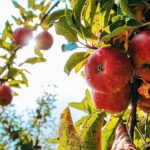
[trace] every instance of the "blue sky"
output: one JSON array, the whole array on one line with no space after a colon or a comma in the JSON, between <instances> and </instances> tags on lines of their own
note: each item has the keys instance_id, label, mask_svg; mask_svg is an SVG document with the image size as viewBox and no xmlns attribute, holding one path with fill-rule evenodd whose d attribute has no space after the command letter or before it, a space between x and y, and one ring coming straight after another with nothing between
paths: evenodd
<instances>
[{"instance_id":1,"label":"blue sky","mask_svg":"<svg viewBox=\"0 0 150 150\"><path fill-rule=\"evenodd\" d=\"M29 87L21 87L23 88L18 90L19 95L18 97L14 97L13 102L18 110L23 110L27 107L30 108L35 107L35 100L39 95L40 97L41 90L43 85L54 84L58 86L55 90L55 91L58 96L57 95L58 102L56 103L57 107L55 115L56 113L59 117L59 115L67 105L69 102L74 101L80 101L83 99L87 85L83 78L78 74L71 73L68 77L63 71L64 66L67 59L72 53L73 52L64 52L64 54L61 50L61 44L63 43L67 43L67 42L63 37L56 35L54 29L50 29L49 32L51 32L54 38L54 43L52 47L49 51L43 53L47 59L47 62L45 63L38 64L33 66L29 65L25 67L30 71L31 75L28 75L29 83ZM1 20L0 29L2 30L4 26L7 19L12 20L11 17L12 13L13 15L17 14L17 9L14 8L12 4L11 0L5 0L3 4L4 5L0 5L0 14L1 12L0 19ZM18 56L18 61L22 61L22 58L23 60L26 55L26 57L30 56L31 52L32 50L33 52L33 47L34 46L30 45L26 47L22 50L22 51ZM75 110L72 110L72 113L75 114ZM21 4L23 1L20 0ZM27 1L24 1L24 5L25 3ZM78 118L77 115L76 118Z\"/></svg>"}]
</instances>

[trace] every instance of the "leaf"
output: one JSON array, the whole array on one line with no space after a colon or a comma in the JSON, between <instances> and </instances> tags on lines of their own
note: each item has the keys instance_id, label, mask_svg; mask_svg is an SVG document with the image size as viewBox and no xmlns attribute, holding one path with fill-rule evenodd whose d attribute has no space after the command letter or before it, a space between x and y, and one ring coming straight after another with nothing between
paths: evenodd
<instances>
[{"instance_id":1,"label":"leaf","mask_svg":"<svg viewBox=\"0 0 150 150\"><path fill-rule=\"evenodd\" d=\"M102 135L102 150L108 150L112 143L115 135L115 131L119 122L120 122L120 118L115 117L111 117L109 121L107 122L103 128Z\"/></svg>"},{"instance_id":2,"label":"leaf","mask_svg":"<svg viewBox=\"0 0 150 150\"><path fill-rule=\"evenodd\" d=\"M123 12L125 14L129 16L134 17L134 16L128 5L127 0L120 0L120 5L121 9Z\"/></svg>"},{"instance_id":3,"label":"leaf","mask_svg":"<svg viewBox=\"0 0 150 150\"><path fill-rule=\"evenodd\" d=\"M106 27L101 35L100 40L103 41L109 41L110 39L119 35L123 32L127 30L131 30L139 27L143 25L142 24L136 20L131 18L127 18L125 19L119 20Z\"/></svg>"},{"instance_id":4,"label":"leaf","mask_svg":"<svg viewBox=\"0 0 150 150\"><path fill-rule=\"evenodd\" d=\"M78 46L77 44L73 42L69 42L68 44L63 44L62 46L62 50L63 52L67 51L71 51L79 47Z\"/></svg>"},{"instance_id":5,"label":"leaf","mask_svg":"<svg viewBox=\"0 0 150 150\"><path fill-rule=\"evenodd\" d=\"M101 132L103 124L104 116L105 118L105 113L103 112L96 112L92 114L88 117L88 118L84 126L81 134L82 142L81 149L86 150L102 150L101 137Z\"/></svg>"},{"instance_id":6,"label":"leaf","mask_svg":"<svg viewBox=\"0 0 150 150\"><path fill-rule=\"evenodd\" d=\"M74 7L73 12L75 20L75 21L79 27L81 24L82 15L81 17L82 14L82 11L85 4L86 0L77 0L77 1Z\"/></svg>"},{"instance_id":7,"label":"leaf","mask_svg":"<svg viewBox=\"0 0 150 150\"><path fill-rule=\"evenodd\" d=\"M100 9L102 16L102 21L101 19L102 23L102 26L105 27L107 26L109 22L109 18L111 10L114 4L115 3L111 0L107 0L107 1L102 0L101 2L100 0Z\"/></svg>"},{"instance_id":8,"label":"leaf","mask_svg":"<svg viewBox=\"0 0 150 150\"><path fill-rule=\"evenodd\" d=\"M115 139L112 147L111 150L117 150L126 149L131 150L129 149L136 150L137 150L134 144L133 143L133 142L130 136L129 135L127 130L125 124L120 123L117 127L115 137Z\"/></svg>"},{"instance_id":9,"label":"leaf","mask_svg":"<svg viewBox=\"0 0 150 150\"><path fill-rule=\"evenodd\" d=\"M4 41L8 38L12 39L12 32L13 34L12 30L11 26L13 26L8 22L10 21L6 21L5 25L5 29L3 30L2 37L3 42ZM7 41L6 43L8 43Z\"/></svg>"},{"instance_id":10,"label":"leaf","mask_svg":"<svg viewBox=\"0 0 150 150\"><path fill-rule=\"evenodd\" d=\"M88 116L85 116L80 119L75 123L75 127L79 134L79 136L82 132L83 128L84 127L86 122L88 118Z\"/></svg>"},{"instance_id":11,"label":"leaf","mask_svg":"<svg viewBox=\"0 0 150 150\"><path fill-rule=\"evenodd\" d=\"M86 25L91 27L93 22L94 16L95 15L98 4L98 2L94 0L92 0L88 2L86 8L84 9L85 13L84 16L84 20Z\"/></svg>"},{"instance_id":12,"label":"leaf","mask_svg":"<svg viewBox=\"0 0 150 150\"><path fill-rule=\"evenodd\" d=\"M25 12L25 9L18 3L14 0L12 0L13 5L21 11L22 13Z\"/></svg>"},{"instance_id":13,"label":"leaf","mask_svg":"<svg viewBox=\"0 0 150 150\"><path fill-rule=\"evenodd\" d=\"M30 8L34 9L35 7L35 0L28 0L28 8Z\"/></svg>"},{"instance_id":14,"label":"leaf","mask_svg":"<svg viewBox=\"0 0 150 150\"><path fill-rule=\"evenodd\" d=\"M70 150L74 149L76 150L80 150L81 140L81 139L76 130L73 124L72 118L71 116L69 107L67 107L63 112L61 115L61 116L58 129L59 142L59 146L58 146L57 150Z\"/></svg>"},{"instance_id":15,"label":"leaf","mask_svg":"<svg viewBox=\"0 0 150 150\"><path fill-rule=\"evenodd\" d=\"M53 22L59 19L61 19L59 18L65 15L65 13L66 9L59 9L55 11L54 11L48 16L48 20L49 22Z\"/></svg>"},{"instance_id":16,"label":"leaf","mask_svg":"<svg viewBox=\"0 0 150 150\"><path fill-rule=\"evenodd\" d=\"M45 58L34 57L30 58L29 58L22 63L18 65L21 66L25 64L32 64L32 65L37 63L44 62L47 60Z\"/></svg>"},{"instance_id":17,"label":"leaf","mask_svg":"<svg viewBox=\"0 0 150 150\"><path fill-rule=\"evenodd\" d=\"M72 54L67 61L64 68L64 72L68 75L69 75L72 69L83 60L87 58L90 54L87 52L77 52L73 54Z\"/></svg>"},{"instance_id":18,"label":"leaf","mask_svg":"<svg viewBox=\"0 0 150 150\"><path fill-rule=\"evenodd\" d=\"M28 87L28 80L24 72L22 71L20 71L20 74L22 78L22 82Z\"/></svg>"},{"instance_id":19,"label":"leaf","mask_svg":"<svg viewBox=\"0 0 150 150\"><path fill-rule=\"evenodd\" d=\"M18 25L21 25L23 23L21 19L22 18L17 18L14 16L11 17L16 21L14 22Z\"/></svg>"},{"instance_id":20,"label":"leaf","mask_svg":"<svg viewBox=\"0 0 150 150\"><path fill-rule=\"evenodd\" d=\"M140 95L143 95L141 96L147 98L145 99L150 99L150 95L149 91L150 87L150 84L146 82L145 82L137 89L139 90L137 90Z\"/></svg>"},{"instance_id":21,"label":"leaf","mask_svg":"<svg viewBox=\"0 0 150 150\"><path fill-rule=\"evenodd\" d=\"M69 107L70 106L77 109L85 112L90 114L95 111L95 109L91 96L90 91L87 89L85 93L85 95L84 99L80 102L73 102L69 103Z\"/></svg>"},{"instance_id":22,"label":"leaf","mask_svg":"<svg viewBox=\"0 0 150 150\"><path fill-rule=\"evenodd\" d=\"M65 17L63 17L65 16L61 17L57 23L54 23L54 26L57 34L60 35L64 36L67 40L67 41L72 42L77 42L78 41L77 34L72 28L71 29L67 22Z\"/></svg>"},{"instance_id":23,"label":"leaf","mask_svg":"<svg viewBox=\"0 0 150 150\"><path fill-rule=\"evenodd\" d=\"M43 52L42 54L41 50L37 49L34 49L34 53L40 58L43 58Z\"/></svg>"},{"instance_id":24,"label":"leaf","mask_svg":"<svg viewBox=\"0 0 150 150\"><path fill-rule=\"evenodd\" d=\"M87 60L88 59L85 59L83 60L75 66L75 73L78 73L80 70L85 64Z\"/></svg>"}]
</instances>

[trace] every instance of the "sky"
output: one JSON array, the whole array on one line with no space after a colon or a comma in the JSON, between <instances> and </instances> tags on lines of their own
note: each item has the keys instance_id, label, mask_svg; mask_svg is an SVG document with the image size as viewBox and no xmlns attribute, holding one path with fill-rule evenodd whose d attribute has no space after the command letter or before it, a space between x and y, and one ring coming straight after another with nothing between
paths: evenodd
<instances>
[{"instance_id":1,"label":"sky","mask_svg":"<svg viewBox=\"0 0 150 150\"><path fill-rule=\"evenodd\" d=\"M61 47L62 43L67 43L67 41L61 36L56 35L55 30L50 28L49 32L53 35L54 41L54 43L52 47L48 51L44 51L44 55L47 59L47 62L34 65L30 65L26 66L30 73L28 76L29 83L29 87L23 87L17 91L19 95L18 97L14 97L13 102L16 106L17 110L21 111L27 108L34 108L36 103L35 100L40 96L41 92L42 90L43 92L42 86L47 87L48 84L53 85L54 83L57 87L54 92L57 94L57 99L56 106L57 108L54 113L58 115L55 117L59 117L60 114L68 104L70 102L77 102L81 101L84 97L87 86L86 82L80 74L75 74L73 70L70 75L71 76L67 76L63 71L66 61L73 52L63 52L61 51ZM12 4L11 0L2 0L4 1L3 5L0 5L0 18L1 22L0 27L1 31L3 29L8 18L10 21L12 13L13 15L17 13L17 11ZM24 57L29 57L32 55L33 49L33 44L29 44L29 45L22 49L20 53L18 55L18 61L23 61ZM74 114L75 118L79 118L82 114L81 112L80 115L76 115L75 116L76 112L73 108L70 113ZM36 34L41 31L40 28ZM82 49L78 50L82 52ZM23 1L20 0L21 4Z\"/></svg>"}]
</instances>

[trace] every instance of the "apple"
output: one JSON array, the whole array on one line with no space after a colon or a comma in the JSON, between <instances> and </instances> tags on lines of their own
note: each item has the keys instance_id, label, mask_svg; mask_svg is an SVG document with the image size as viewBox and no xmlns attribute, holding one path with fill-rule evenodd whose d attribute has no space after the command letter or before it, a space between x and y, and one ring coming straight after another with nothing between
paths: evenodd
<instances>
[{"instance_id":1,"label":"apple","mask_svg":"<svg viewBox=\"0 0 150 150\"><path fill-rule=\"evenodd\" d=\"M142 31L135 35L132 40L130 44L130 49L132 61L136 74L144 80L146 81L150 81L150 30L146 30Z\"/></svg>"},{"instance_id":2,"label":"apple","mask_svg":"<svg viewBox=\"0 0 150 150\"><path fill-rule=\"evenodd\" d=\"M131 89L130 84L127 84L124 88L119 91L115 93L109 94L104 94L97 92L93 90L92 91L92 95L95 106L97 109L101 109L107 112L112 113L119 113L123 111L124 111L128 104L130 100L131 96Z\"/></svg>"},{"instance_id":3,"label":"apple","mask_svg":"<svg viewBox=\"0 0 150 150\"><path fill-rule=\"evenodd\" d=\"M114 93L121 90L124 86L128 83L132 76L132 66L128 57L120 51L117 49L109 47L104 47L98 49L92 54L89 56L87 60L85 65L84 76L89 86L95 91L100 92L105 94L109 94Z\"/></svg>"},{"instance_id":4,"label":"apple","mask_svg":"<svg viewBox=\"0 0 150 150\"><path fill-rule=\"evenodd\" d=\"M11 103L13 96L12 91L10 87L6 85L0 85L0 104L1 106L5 106Z\"/></svg>"},{"instance_id":5,"label":"apple","mask_svg":"<svg viewBox=\"0 0 150 150\"><path fill-rule=\"evenodd\" d=\"M44 31L40 33L35 37L36 44L36 48L38 49L47 50L50 48L51 48L51 47L53 43L53 38L51 34L47 31Z\"/></svg>"},{"instance_id":6,"label":"apple","mask_svg":"<svg viewBox=\"0 0 150 150\"><path fill-rule=\"evenodd\" d=\"M15 43L21 46L25 46L28 45L30 39L32 39L33 35L32 30L28 28L24 27L23 28L19 28L14 31L13 35L13 39Z\"/></svg>"}]
</instances>

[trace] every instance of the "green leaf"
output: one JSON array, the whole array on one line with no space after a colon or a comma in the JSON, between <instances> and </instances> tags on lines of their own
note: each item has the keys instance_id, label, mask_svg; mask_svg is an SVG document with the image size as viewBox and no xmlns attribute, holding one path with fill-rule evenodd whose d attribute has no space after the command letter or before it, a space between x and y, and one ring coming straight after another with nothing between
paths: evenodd
<instances>
[{"instance_id":1,"label":"green leaf","mask_svg":"<svg viewBox=\"0 0 150 150\"><path fill-rule=\"evenodd\" d=\"M63 44L62 46L62 50L63 52L67 51L71 51L76 49L77 47L78 49L78 45L77 44L73 42L69 42L68 44Z\"/></svg>"},{"instance_id":2,"label":"green leaf","mask_svg":"<svg viewBox=\"0 0 150 150\"><path fill-rule=\"evenodd\" d=\"M7 78L10 79L15 79L17 75L18 76L20 72L20 70L19 69L11 67L8 72Z\"/></svg>"},{"instance_id":3,"label":"green leaf","mask_svg":"<svg viewBox=\"0 0 150 150\"><path fill-rule=\"evenodd\" d=\"M73 11L75 20L74 20L79 27L81 24L82 15L82 11L84 7L86 0L77 0L77 1L74 7Z\"/></svg>"},{"instance_id":4,"label":"green leaf","mask_svg":"<svg viewBox=\"0 0 150 150\"><path fill-rule=\"evenodd\" d=\"M59 144L57 150L80 150L81 141L80 137L77 132L73 124L73 123L69 107L67 107L63 112L61 115L60 121L59 124L58 132L59 140Z\"/></svg>"},{"instance_id":5,"label":"green leaf","mask_svg":"<svg viewBox=\"0 0 150 150\"><path fill-rule=\"evenodd\" d=\"M74 108L85 112L85 113L89 113L90 114L95 111L95 109L92 99L91 95L89 90L87 89L85 93L85 95L84 99L80 102L73 102L69 103L69 107L70 106Z\"/></svg>"},{"instance_id":6,"label":"green leaf","mask_svg":"<svg viewBox=\"0 0 150 150\"><path fill-rule=\"evenodd\" d=\"M67 9L59 9L55 11L54 11L48 16L48 20L49 22L53 22L57 20L61 17L65 15L65 10Z\"/></svg>"},{"instance_id":7,"label":"green leaf","mask_svg":"<svg viewBox=\"0 0 150 150\"><path fill-rule=\"evenodd\" d=\"M45 58L33 57L31 58L29 58L19 65L20 66L22 66L24 64L33 64L31 65L42 62L46 62L46 59Z\"/></svg>"},{"instance_id":8,"label":"green leaf","mask_svg":"<svg viewBox=\"0 0 150 150\"><path fill-rule=\"evenodd\" d=\"M79 63L83 60L87 58L90 54L87 52L77 52L73 54L72 54L67 61L64 68L64 72L68 75L69 75L72 69Z\"/></svg>"},{"instance_id":9,"label":"green leaf","mask_svg":"<svg viewBox=\"0 0 150 150\"><path fill-rule=\"evenodd\" d=\"M46 13L50 6L51 6L51 2L48 3L43 7L42 12L45 13Z\"/></svg>"},{"instance_id":10,"label":"green leaf","mask_svg":"<svg viewBox=\"0 0 150 150\"><path fill-rule=\"evenodd\" d=\"M21 19L22 18L17 18L14 16L11 17L15 20L15 21L17 25L21 25L23 23Z\"/></svg>"},{"instance_id":11,"label":"green leaf","mask_svg":"<svg viewBox=\"0 0 150 150\"><path fill-rule=\"evenodd\" d=\"M12 81L8 81L8 82L11 87L18 88L20 89L21 88L20 84L22 84L22 81L20 80L10 80Z\"/></svg>"},{"instance_id":12,"label":"green leaf","mask_svg":"<svg viewBox=\"0 0 150 150\"><path fill-rule=\"evenodd\" d=\"M72 28L71 29L67 22L65 17L63 17L65 16L61 17L59 21L56 23L54 23L55 29L57 34L60 35L64 36L68 41L73 42L77 42L78 41L77 34Z\"/></svg>"},{"instance_id":13,"label":"green leaf","mask_svg":"<svg viewBox=\"0 0 150 150\"><path fill-rule=\"evenodd\" d=\"M107 0L101 9L102 19L102 26L105 27L108 25L109 21L110 13L112 8L114 4L114 2L110 0L108 2Z\"/></svg>"},{"instance_id":14,"label":"green leaf","mask_svg":"<svg viewBox=\"0 0 150 150\"><path fill-rule=\"evenodd\" d=\"M79 136L82 132L83 127L84 127L86 122L88 118L88 116L85 116L80 119L75 123L75 127L79 134Z\"/></svg>"},{"instance_id":15,"label":"green leaf","mask_svg":"<svg viewBox=\"0 0 150 150\"><path fill-rule=\"evenodd\" d=\"M35 7L35 0L28 0L28 7L34 9Z\"/></svg>"},{"instance_id":16,"label":"green leaf","mask_svg":"<svg viewBox=\"0 0 150 150\"><path fill-rule=\"evenodd\" d=\"M118 20L115 22L114 22L110 25L105 28L101 35L100 40L103 41L109 41L110 39L119 35L123 32L127 30L129 30L137 28L141 26L143 26L141 25L143 24L138 21L134 19L130 18L125 18L127 19Z\"/></svg>"},{"instance_id":17,"label":"green leaf","mask_svg":"<svg viewBox=\"0 0 150 150\"><path fill-rule=\"evenodd\" d=\"M12 38L12 32L13 34L12 30L11 26L12 26L9 22L8 20L5 24L5 29L3 31L2 36L2 40L5 41L6 39L7 38L13 39Z\"/></svg>"},{"instance_id":18,"label":"green leaf","mask_svg":"<svg viewBox=\"0 0 150 150\"><path fill-rule=\"evenodd\" d=\"M25 12L25 9L18 3L14 0L12 0L13 5L21 11L22 13Z\"/></svg>"},{"instance_id":19,"label":"green leaf","mask_svg":"<svg viewBox=\"0 0 150 150\"><path fill-rule=\"evenodd\" d=\"M25 84L28 88L28 80L24 72L22 71L20 71L20 74L22 78L22 83Z\"/></svg>"},{"instance_id":20,"label":"green leaf","mask_svg":"<svg viewBox=\"0 0 150 150\"><path fill-rule=\"evenodd\" d=\"M88 118L83 128L81 135L82 142L81 149L86 150L101 150L101 145L102 147L101 140L101 132L103 124L104 116L105 118L105 113L103 112L96 112L92 114L88 117Z\"/></svg>"},{"instance_id":21,"label":"green leaf","mask_svg":"<svg viewBox=\"0 0 150 150\"><path fill-rule=\"evenodd\" d=\"M86 8L85 9L84 20L86 25L91 27L93 22L94 16L95 15L98 4L98 2L94 0L92 0L88 2Z\"/></svg>"},{"instance_id":22,"label":"green leaf","mask_svg":"<svg viewBox=\"0 0 150 150\"><path fill-rule=\"evenodd\" d=\"M103 128L102 133L102 150L108 150L110 145L111 145L114 139L115 133L115 131L119 122L120 122L120 118L115 117L111 117L109 121L107 122Z\"/></svg>"},{"instance_id":23,"label":"green leaf","mask_svg":"<svg viewBox=\"0 0 150 150\"><path fill-rule=\"evenodd\" d=\"M132 17L134 17L134 16L128 5L127 0L120 0L120 5L121 9L123 12L123 13Z\"/></svg>"},{"instance_id":24,"label":"green leaf","mask_svg":"<svg viewBox=\"0 0 150 150\"><path fill-rule=\"evenodd\" d=\"M34 49L34 53L40 58L43 58L43 52L42 54L41 50L37 49Z\"/></svg>"}]
</instances>

